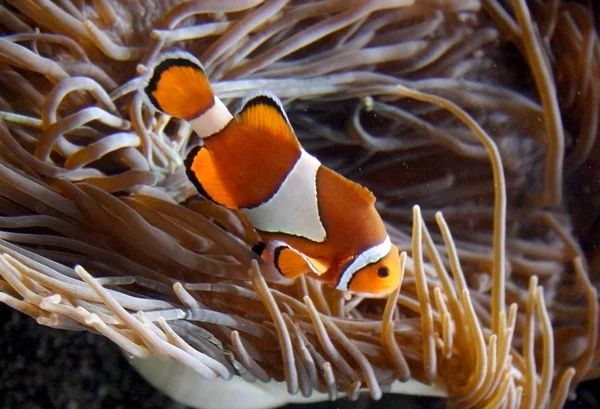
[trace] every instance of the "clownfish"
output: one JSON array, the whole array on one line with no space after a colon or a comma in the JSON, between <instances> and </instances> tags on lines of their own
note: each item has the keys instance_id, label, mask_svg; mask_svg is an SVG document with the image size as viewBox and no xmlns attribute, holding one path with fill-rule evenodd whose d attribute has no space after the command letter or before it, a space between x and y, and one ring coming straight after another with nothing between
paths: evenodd
<instances>
[{"instance_id":1,"label":"clownfish","mask_svg":"<svg viewBox=\"0 0 600 409\"><path fill-rule=\"evenodd\" d=\"M190 150L185 161L187 175L202 195L213 202L231 209L237 209L247 216L263 241L252 248L262 259L273 264L283 276L290 278L308 274L340 290L373 294L384 294L395 290L400 284L400 261L398 248L391 243L383 222L374 205L375 197L368 189L347 179L323 165L300 145L280 100L268 92L256 93L244 99L238 111L234 116L214 93L200 61L188 52L164 53L148 72L143 91L153 106L168 115L187 120L204 143Z\"/></svg>"}]
</instances>

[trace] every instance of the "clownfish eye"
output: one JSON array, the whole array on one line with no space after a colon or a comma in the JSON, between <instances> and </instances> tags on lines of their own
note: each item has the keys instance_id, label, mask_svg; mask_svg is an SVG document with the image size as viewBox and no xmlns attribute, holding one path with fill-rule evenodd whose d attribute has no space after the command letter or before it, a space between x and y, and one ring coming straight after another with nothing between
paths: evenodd
<instances>
[{"instance_id":1,"label":"clownfish eye","mask_svg":"<svg viewBox=\"0 0 600 409\"><path fill-rule=\"evenodd\" d=\"M389 276L390 273L388 268L386 267L380 267L377 272L377 273L380 278L384 278Z\"/></svg>"}]
</instances>

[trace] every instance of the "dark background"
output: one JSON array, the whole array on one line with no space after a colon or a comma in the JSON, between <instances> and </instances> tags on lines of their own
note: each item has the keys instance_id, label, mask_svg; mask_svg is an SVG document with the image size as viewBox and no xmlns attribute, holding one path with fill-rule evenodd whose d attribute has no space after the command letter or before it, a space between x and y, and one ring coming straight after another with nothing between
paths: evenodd
<instances>
[{"instance_id":1,"label":"dark background","mask_svg":"<svg viewBox=\"0 0 600 409\"><path fill-rule=\"evenodd\" d=\"M5 306L0 304L0 409L96 409L100 408L129 409L161 408L166 409L188 409L183 405L177 403L155 390L129 365L115 345L103 337L86 332L74 332L57 330L39 325L32 319ZM379 401L373 402L365 393L357 402L344 400L304 405L288 405L285 409L385 409L389 408L416 409L442 409L446 407L444 399L418 398L408 396L386 395ZM567 409L600 409L600 380L581 385L577 400L567 404Z\"/></svg>"}]
</instances>

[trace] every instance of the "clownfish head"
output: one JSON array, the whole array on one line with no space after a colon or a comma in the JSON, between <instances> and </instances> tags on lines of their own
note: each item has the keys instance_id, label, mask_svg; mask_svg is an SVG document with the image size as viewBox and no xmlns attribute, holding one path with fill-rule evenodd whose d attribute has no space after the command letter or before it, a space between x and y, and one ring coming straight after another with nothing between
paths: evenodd
<instances>
[{"instance_id":1,"label":"clownfish head","mask_svg":"<svg viewBox=\"0 0 600 409\"><path fill-rule=\"evenodd\" d=\"M353 259L352 263L345 269L336 287L341 290L378 295L390 293L400 285L401 274L399 249L389 241L389 236L384 242L367 250Z\"/></svg>"},{"instance_id":2,"label":"clownfish head","mask_svg":"<svg viewBox=\"0 0 600 409\"><path fill-rule=\"evenodd\" d=\"M354 292L367 293L377 295L390 293L398 287L400 283L400 261L399 252L396 246L392 245L392 247L386 256L377 262L369 265L356 272L349 284L348 289Z\"/></svg>"}]
</instances>

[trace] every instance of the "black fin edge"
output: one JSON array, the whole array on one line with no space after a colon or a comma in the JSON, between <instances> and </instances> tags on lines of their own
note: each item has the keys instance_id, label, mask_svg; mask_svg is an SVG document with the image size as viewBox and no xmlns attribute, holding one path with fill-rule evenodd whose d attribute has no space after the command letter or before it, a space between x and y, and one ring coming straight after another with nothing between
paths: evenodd
<instances>
[{"instance_id":1,"label":"black fin edge","mask_svg":"<svg viewBox=\"0 0 600 409\"><path fill-rule=\"evenodd\" d=\"M235 115L236 117L241 114L247 109L253 106L262 105L266 105L275 108L279 113L286 121L291 130L292 126L280 100L276 95L266 91L262 91L248 96L242 101Z\"/></svg>"},{"instance_id":2,"label":"black fin edge","mask_svg":"<svg viewBox=\"0 0 600 409\"><path fill-rule=\"evenodd\" d=\"M143 90L150 101L158 110L163 111L158 102L154 97L153 94L156 90L160 81L162 74L170 68L175 66L184 67L189 67L197 69L204 73L203 68L195 62L184 57L175 57L171 58L168 58L158 63L153 69L152 75Z\"/></svg>"},{"instance_id":3,"label":"black fin edge","mask_svg":"<svg viewBox=\"0 0 600 409\"><path fill-rule=\"evenodd\" d=\"M192 165L194 160L198 154L202 149L207 149L203 146L195 146L189 153L184 161L185 167L185 171L188 178L193 184L200 195L211 201L215 203L220 204L211 197L208 194L199 181L192 169Z\"/></svg>"},{"instance_id":4,"label":"black fin edge","mask_svg":"<svg viewBox=\"0 0 600 409\"><path fill-rule=\"evenodd\" d=\"M287 247L285 246L279 246L275 249L273 259L273 263L275 267L280 274L285 277L279 266L279 261L280 253Z\"/></svg>"}]
</instances>

